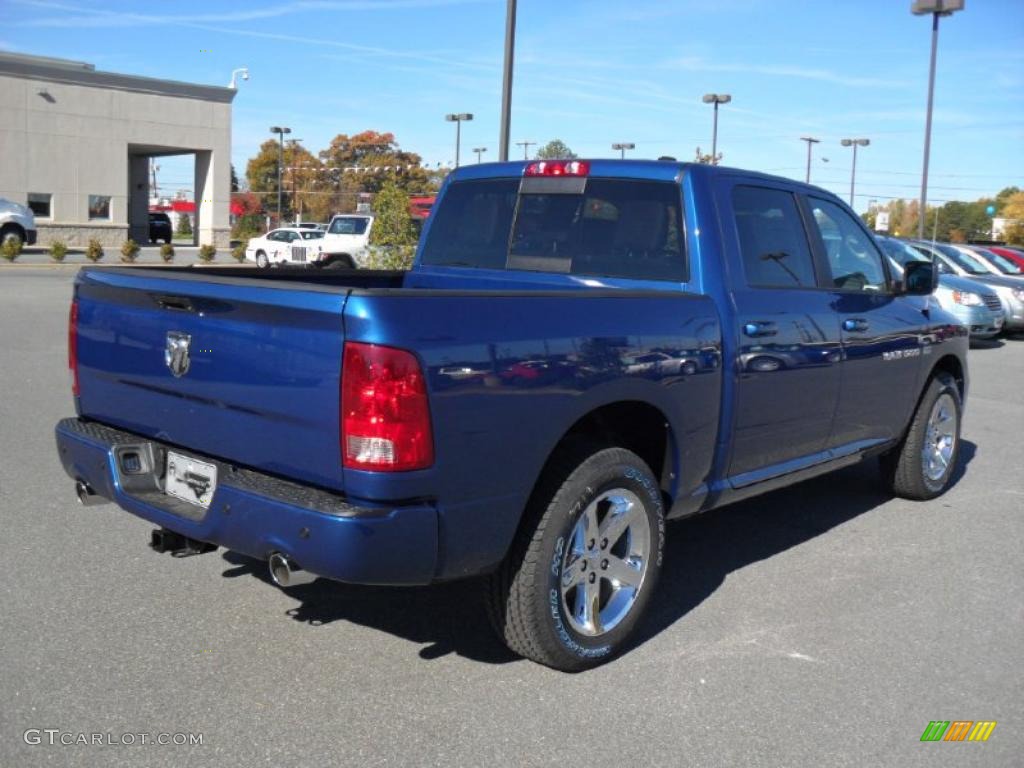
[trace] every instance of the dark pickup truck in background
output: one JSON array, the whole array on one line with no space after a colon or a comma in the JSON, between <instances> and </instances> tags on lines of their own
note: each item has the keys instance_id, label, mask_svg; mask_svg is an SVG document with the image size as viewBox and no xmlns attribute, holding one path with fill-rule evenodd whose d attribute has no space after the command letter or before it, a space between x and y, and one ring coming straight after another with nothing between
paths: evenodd
<instances>
[{"instance_id":1,"label":"dark pickup truck in background","mask_svg":"<svg viewBox=\"0 0 1024 768\"><path fill-rule=\"evenodd\" d=\"M77 415L56 426L59 455L85 504L106 499L155 524L154 547L179 553L223 547L268 561L274 582L286 587L315 575L352 583L416 585L485 574L490 614L498 634L518 653L558 669L582 670L625 648L661 572L666 520L702 512L875 456L894 493L923 500L944 492L954 473L967 380L967 330L931 300L937 274L931 262L909 262L899 282L861 220L833 195L808 185L740 170L664 162L596 160L490 164L459 168L445 182L409 273L234 269L83 269L77 278L70 318L69 355Z\"/></svg>"}]
</instances>

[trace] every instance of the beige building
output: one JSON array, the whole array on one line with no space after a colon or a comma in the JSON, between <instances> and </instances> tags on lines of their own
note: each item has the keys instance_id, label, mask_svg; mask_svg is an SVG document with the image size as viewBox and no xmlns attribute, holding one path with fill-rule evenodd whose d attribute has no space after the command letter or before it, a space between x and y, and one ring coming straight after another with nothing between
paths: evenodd
<instances>
[{"instance_id":1,"label":"beige building","mask_svg":"<svg viewBox=\"0 0 1024 768\"><path fill-rule=\"evenodd\" d=\"M152 157L194 153L197 242L227 247L229 239L231 104L236 90L99 71L87 63L0 52L0 196L29 206L35 212L39 243L45 244L58 237L75 246L95 237L105 245L118 246L128 237L143 243L148 241L149 161Z\"/></svg>"}]
</instances>

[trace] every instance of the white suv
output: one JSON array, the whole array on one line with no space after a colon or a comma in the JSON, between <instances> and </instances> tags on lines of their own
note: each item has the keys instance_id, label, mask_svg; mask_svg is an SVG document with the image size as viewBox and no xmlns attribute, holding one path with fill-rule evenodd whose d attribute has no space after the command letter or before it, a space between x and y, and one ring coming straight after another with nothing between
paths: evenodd
<instances>
[{"instance_id":1,"label":"white suv","mask_svg":"<svg viewBox=\"0 0 1024 768\"><path fill-rule=\"evenodd\" d=\"M0 243L5 243L9 241L16 241L21 245L36 243L37 233L33 212L28 207L0 197Z\"/></svg>"},{"instance_id":2,"label":"white suv","mask_svg":"<svg viewBox=\"0 0 1024 768\"><path fill-rule=\"evenodd\" d=\"M362 214L338 214L332 217L325 233L322 245L323 255L320 262L320 266L346 268L365 268L369 250L369 239L374 220L373 216Z\"/></svg>"}]
</instances>

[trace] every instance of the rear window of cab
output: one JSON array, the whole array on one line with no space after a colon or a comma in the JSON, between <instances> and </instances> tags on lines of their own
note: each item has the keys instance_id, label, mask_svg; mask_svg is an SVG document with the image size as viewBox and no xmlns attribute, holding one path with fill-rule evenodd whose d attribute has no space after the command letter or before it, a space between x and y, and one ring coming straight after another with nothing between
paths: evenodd
<instances>
[{"instance_id":1,"label":"rear window of cab","mask_svg":"<svg viewBox=\"0 0 1024 768\"><path fill-rule=\"evenodd\" d=\"M422 265L507 269L645 280L684 282L687 278L680 189L675 183L616 179L588 178L581 193L537 190L521 193L519 179L495 179L452 183L433 213L434 218L423 250Z\"/></svg>"}]
</instances>

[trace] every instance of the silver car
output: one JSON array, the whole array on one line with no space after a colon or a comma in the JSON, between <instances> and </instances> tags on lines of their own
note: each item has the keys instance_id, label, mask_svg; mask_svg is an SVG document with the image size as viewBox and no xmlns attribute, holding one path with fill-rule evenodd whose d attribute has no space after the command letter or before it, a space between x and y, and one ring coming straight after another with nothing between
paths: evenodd
<instances>
[{"instance_id":1,"label":"silver car","mask_svg":"<svg viewBox=\"0 0 1024 768\"><path fill-rule=\"evenodd\" d=\"M999 297L991 287L977 281L948 272L940 273L939 285L933 296L940 306L958 318L969 330L972 340L992 339L1000 333L1004 324L1004 311ZM877 240L901 275L903 265L910 261L920 261L928 257L901 240L877 235Z\"/></svg>"},{"instance_id":2,"label":"silver car","mask_svg":"<svg viewBox=\"0 0 1024 768\"><path fill-rule=\"evenodd\" d=\"M998 295L1004 311L1004 330L1015 333L1024 332L1024 279L994 273L990 267L978 257L949 244L923 241L910 241L911 245L922 254L933 259L939 268L940 274L949 274L958 275L988 286Z\"/></svg>"}]
</instances>

